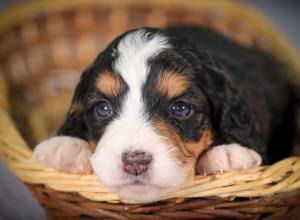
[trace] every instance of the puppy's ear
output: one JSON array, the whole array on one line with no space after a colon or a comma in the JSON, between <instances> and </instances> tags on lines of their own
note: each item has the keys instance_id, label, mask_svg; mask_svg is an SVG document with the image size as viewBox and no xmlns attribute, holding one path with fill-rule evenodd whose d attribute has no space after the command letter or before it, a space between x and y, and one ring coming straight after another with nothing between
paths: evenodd
<instances>
[{"instance_id":1,"label":"puppy's ear","mask_svg":"<svg viewBox=\"0 0 300 220\"><path fill-rule=\"evenodd\" d=\"M84 140L87 140L87 128L83 120L83 113L81 109L76 107L81 105L73 102L70 109L67 114L66 118L63 124L59 129L57 132L57 135L60 136L67 136L76 137L80 138Z\"/></svg>"},{"instance_id":2,"label":"puppy's ear","mask_svg":"<svg viewBox=\"0 0 300 220\"><path fill-rule=\"evenodd\" d=\"M224 93L224 100L221 107L221 111L220 116L221 118L219 126L221 133L224 137L230 141L237 142L248 147L253 148L259 153L263 153L259 151L262 146L262 140L260 134L260 128L256 118L254 114L250 109L248 105L242 97L239 91L227 80L225 84Z\"/></svg>"},{"instance_id":3,"label":"puppy's ear","mask_svg":"<svg viewBox=\"0 0 300 220\"><path fill-rule=\"evenodd\" d=\"M81 76L80 81L76 87L71 106L68 112L65 120L63 124L59 129L57 133L58 136L68 136L77 137L86 140L88 139L88 130L84 121L84 105L87 93L88 93L89 87L91 85L92 71L91 73L92 67L89 67Z\"/></svg>"},{"instance_id":4,"label":"puppy's ear","mask_svg":"<svg viewBox=\"0 0 300 220\"><path fill-rule=\"evenodd\" d=\"M254 115L247 104L242 97L239 90L234 85L229 76L221 66L218 66L210 64L202 66L202 71L206 72L206 80L202 82L200 86L208 99L211 107L212 121L213 126L216 131L216 137L222 144L226 143L238 143L244 146L251 148L263 156L262 147L262 139L260 133L260 128Z\"/></svg>"}]
</instances>

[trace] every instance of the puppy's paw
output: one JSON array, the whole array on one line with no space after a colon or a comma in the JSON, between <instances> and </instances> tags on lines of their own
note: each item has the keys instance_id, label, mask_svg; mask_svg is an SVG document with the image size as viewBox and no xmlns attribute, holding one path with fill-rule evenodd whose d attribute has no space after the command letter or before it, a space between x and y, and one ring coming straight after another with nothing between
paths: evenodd
<instances>
[{"instance_id":1,"label":"puppy's paw","mask_svg":"<svg viewBox=\"0 0 300 220\"><path fill-rule=\"evenodd\" d=\"M91 169L90 158L92 154L89 148L89 144L85 141L78 138L63 136L58 136L42 142L35 148L33 155L34 159L38 160L43 164L54 168L62 172L71 173L90 173Z\"/></svg>"},{"instance_id":2,"label":"puppy's paw","mask_svg":"<svg viewBox=\"0 0 300 220\"><path fill-rule=\"evenodd\" d=\"M200 174L213 174L231 171L234 170L244 170L252 168L260 165L262 161L261 157L258 153L251 149L242 146L238 144L230 144L228 145L222 145L214 147L210 150L205 153L199 160L196 167L196 172Z\"/></svg>"}]
</instances>

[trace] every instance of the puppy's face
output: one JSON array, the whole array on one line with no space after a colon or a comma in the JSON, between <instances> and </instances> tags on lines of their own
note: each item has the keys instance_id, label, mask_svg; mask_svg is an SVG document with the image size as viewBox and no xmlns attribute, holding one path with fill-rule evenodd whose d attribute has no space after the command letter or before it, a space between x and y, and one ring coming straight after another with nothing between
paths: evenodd
<instances>
[{"instance_id":1,"label":"puppy's face","mask_svg":"<svg viewBox=\"0 0 300 220\"><path fill-rule=\"evenodd\" d=\"M212 143L212 133L208 102L197 83L198 79L194 64L184 55L193 56L193 54L189 54L189 48L182 48L180 54L177 50L178 43L156 31L137 30L128 33L118 38L103 52L99 56L91 67L84 73L76 91L70 113L76 116L78 120L82 123L80 132L85 132L85 138L95 145L95 152L92 158L93 170L106 187L124 199L140 201L150 201L177 187L194 176L196 159Z\"/></svg>"}]
</instances>

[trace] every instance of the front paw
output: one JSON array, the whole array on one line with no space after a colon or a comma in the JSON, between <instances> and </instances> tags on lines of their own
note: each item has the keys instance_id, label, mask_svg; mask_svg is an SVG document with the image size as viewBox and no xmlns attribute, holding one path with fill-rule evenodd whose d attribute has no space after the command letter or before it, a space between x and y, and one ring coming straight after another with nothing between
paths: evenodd
<instances>
[{"instance_id":1,"label":"front paw","mask_svg":"<svg viewBox=\"0 0 300 220\"><path fill-rule=\"evenodd\" d=\"M92 154L89 148L89 144L85 141L81 139L72 137L62 136L58 136L42 142L34 149L33 158L39 161L43 164L54 168L62 172L71 173L90 173L91 169L90 158Z\"/></svg>"},{"instance_id":2,"label":"front paw","mask_svg":"<svg viewBox=\"0 0 300 220\"><path fill-rule=\"evenodd\" d=\"M204 175L208 174L213 174L231 171L234 170L244 170L252 168L260 165L262 161L261 157L258 153L251 149L242 146L238 144L231 144L227 145L222 145L214 147L210 150L205 153L199 160L196 167L196 173Z\"/></svg>"}]
</instances>

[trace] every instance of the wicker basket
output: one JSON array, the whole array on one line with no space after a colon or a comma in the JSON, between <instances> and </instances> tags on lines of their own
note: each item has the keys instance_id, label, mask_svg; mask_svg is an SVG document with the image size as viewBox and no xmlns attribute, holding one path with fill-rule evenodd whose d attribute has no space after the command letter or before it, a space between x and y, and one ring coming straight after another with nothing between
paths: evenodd
<instances>
[{"instance_id":1,"label":"wicker basket","mask_svg":"<svg viewBox=\"0 0 300 220\"><path fill-rule=\"evenodd\" d=\"M224 218L275 219L288 214L297 220L297 208L300 204L300 157L288 158L268 167L261 167L245 172L234 172L211 176L197 176L195 180L160 201L150 204L138 204L128 201L120 201L117 196L109 193L103 188L94 175L84 175L64 174L43 166L31 159L32 151L28 146L32 146L55 130L63 119L69 105L74 87L81 73L101 49L118 34L130 28L142 26L155 26L160 27L168 25L185 24L207 26L214 29L247 47L256 47L274 56L289 68L291 81L300 88L300 57L289 43L255 10L236 1L225 0L211 1L152 0L147 2L123 0L94 0L52 1L31 2L8 11L0 16L0 62L1 66L0 87L0 156L15 175L28 185L34 195L46 209L48 216L56 219L83 218L93 217L99 219L201 219ZM20 134L25 137L26 143Z\"/></svg>"}]
</instances>

